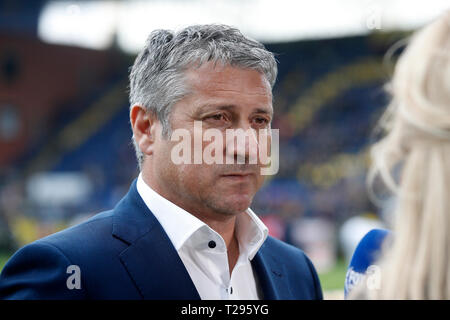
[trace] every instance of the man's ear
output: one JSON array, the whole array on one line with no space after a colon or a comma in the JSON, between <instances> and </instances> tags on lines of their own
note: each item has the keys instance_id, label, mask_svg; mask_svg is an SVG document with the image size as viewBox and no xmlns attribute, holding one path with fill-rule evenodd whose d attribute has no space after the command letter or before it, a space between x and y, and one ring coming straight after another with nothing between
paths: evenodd
<instances>
[{"instance_id":1,"label":"man's ear","mask_svg":"<svg viewBox=\"0 0 450 320\"><path fill-rule=\"evenodd\" d=\"M155 141L156 125L157 122L156 117L152 112L147 112L145 108L138 105L134 105L130 111L130 120L132 128L135 141L141 151L146 155L151 155L153 152L153 146Z\"/></svg>"}]
</instances>

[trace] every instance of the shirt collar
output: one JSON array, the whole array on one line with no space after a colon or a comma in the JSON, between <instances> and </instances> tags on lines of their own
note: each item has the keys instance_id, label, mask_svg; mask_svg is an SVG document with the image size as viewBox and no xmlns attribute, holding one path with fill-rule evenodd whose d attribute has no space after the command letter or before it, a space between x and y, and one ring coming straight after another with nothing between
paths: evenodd
<instances>
[{"instance_id":1,"label":"shirt collar","mask_svg":"<svg viewBox=\"0 0 450 320\"><path fill-rule=\"evenodd\" d=\"M140 172L137 182L137 190L144 202L160 223L177 251L186 245L196 243L199 245L199 249L207 249L207 243L211 238L220 239L222 243L218 243L220 251L220 245L224 246L223 240L219 234L199 219L185 210L160 195L145 183ZM251 261L268 236L268 229L252 210L249 207L244 214L237 215L236 224L236 235L239 243L241 254L246 254ZM190 239L196 241L186 241ZM200 245L199 240L203 240ZM223 247L222 250L227 250Z\"/></svg>"}]
</instances>

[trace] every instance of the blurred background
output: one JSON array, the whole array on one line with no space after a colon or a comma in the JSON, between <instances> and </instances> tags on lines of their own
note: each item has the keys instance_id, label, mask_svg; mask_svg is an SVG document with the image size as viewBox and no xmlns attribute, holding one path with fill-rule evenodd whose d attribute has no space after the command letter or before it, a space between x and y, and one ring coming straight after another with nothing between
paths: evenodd
<instances>
[{"instance_id":1,"label":"blurred background","mask_svg":"<svg viewBox=\"0 0 450 320\"><path fill-rule=\"evenodd\" d=\"M236 26L245 34L264 43L268 49L277 54L279 73L274 92L274 128L280 128L280 171L268 179L251 206L269 228L271 234L306 251L319 271L322 284L328 298L341 298L346 269L356 244L367 231L373 228L389 226L389 200L380 208L369 199L366 187L366 172L370 164L368 145L376 139L375 125L389 99L384 90L403 42L411 32L435 18L450 6L447 0L411 1L318 0L304 1L236 0L92 1L0 0L0 269L16 249L32 241L82 221L103 210L110 209L124 196L138 171L131 140L131 131L128 118L127 81L128 71L149 33L158 28L177 29L193 23L223 23Z\"/></svg>"}]
</instances>

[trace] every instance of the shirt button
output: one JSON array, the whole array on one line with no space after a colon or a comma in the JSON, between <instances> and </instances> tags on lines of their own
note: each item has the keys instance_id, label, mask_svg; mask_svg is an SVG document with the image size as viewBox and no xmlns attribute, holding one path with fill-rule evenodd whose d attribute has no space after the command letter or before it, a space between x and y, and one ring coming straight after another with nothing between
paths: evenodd
<instances>
[{"instance_id":1,"label":"shirt button","mask_svg":"<svg viewBox=\"0 0 450 320\"><path fill-rule=\"evenodd\" d=\"M208 245L210 249L211 248L215 248L216 246L216 245L215 241L209 241Z\"/></svg>"}]
</instances>

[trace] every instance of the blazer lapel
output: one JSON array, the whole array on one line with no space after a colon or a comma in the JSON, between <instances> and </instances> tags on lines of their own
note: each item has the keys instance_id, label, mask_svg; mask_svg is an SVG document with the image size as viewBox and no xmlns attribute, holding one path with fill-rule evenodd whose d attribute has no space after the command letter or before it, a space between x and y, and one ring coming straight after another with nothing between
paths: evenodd
<instances>
[{"instance_id":1,"label":"blazer lapel","mask_svg":"<svg viewBox=\"0 0 450 320\"><path fill-rule=\"evenodd\" d=\"M284 265L275 259L265 247L265 244L263 244L253 259L252 264L260 285L263 296L262 295L261 299L267 300L292 299L292 294L289 287L289 283L286 274Z\"/></svg>"},{"instance_id":2,"label":"blazer lapel","mask_svg":"<svg viewBox=\"0 0 450 320\"><path fill-rule=\"evenodd\" d=\"M118 256L144 299L187 299L192 300L201 299L182 261L162 227L138 194L135 179L128 193L116 207L113 220L113 235L130 245Z\"/></svg>"},{"instance_id":3,"label":"blazer lapel","mask_svg":"<svg viewBox=\"0 0 450 320\"><path fill-rule=\"evenodd\" d=\"M172 245L163 230L155 227L131 245L120 254L120 259L137 286L144 299L174 299L178 300L185 299L200 299L199 295L186 269L174 247Z\"/></svg>"}]
</instances>

